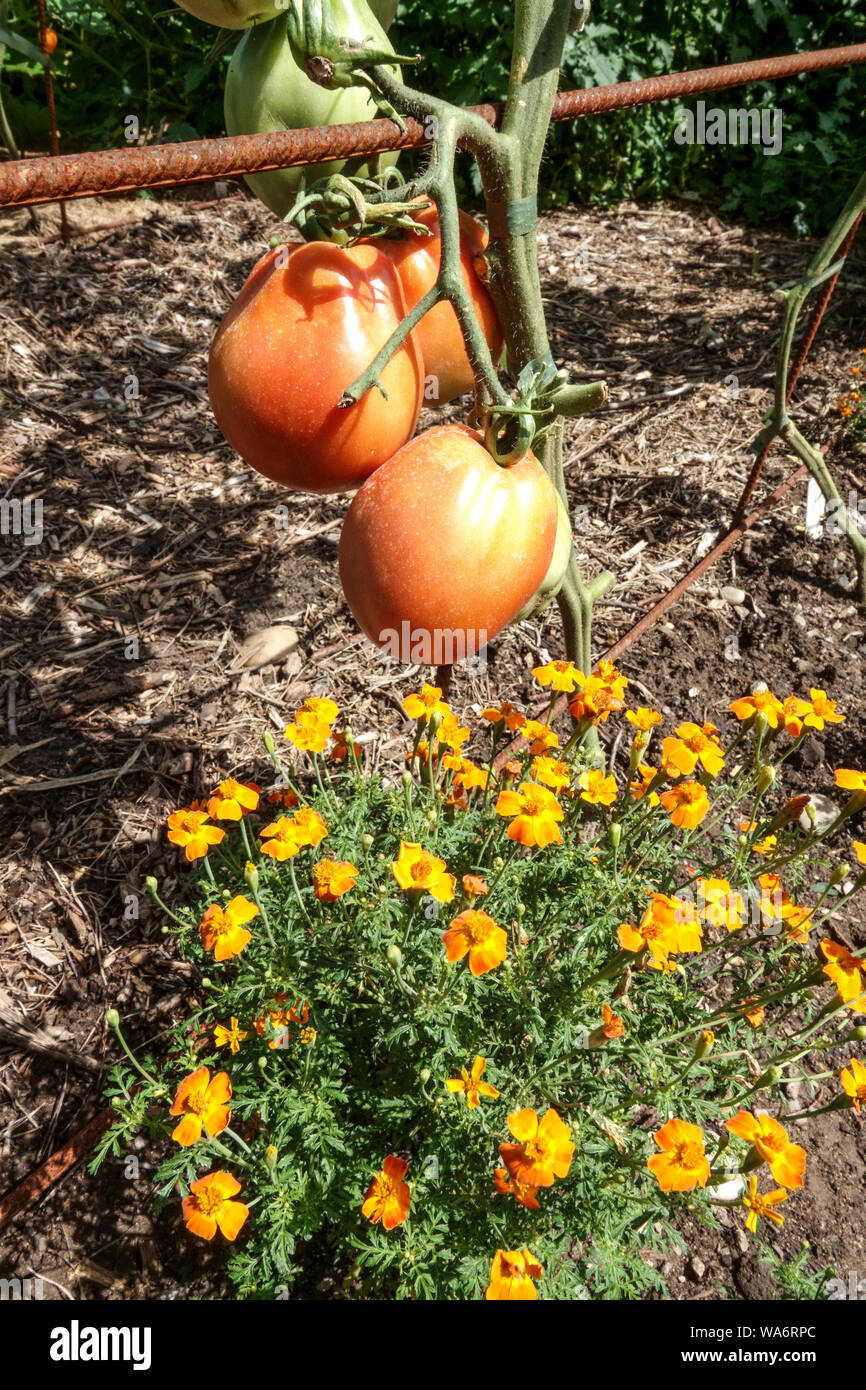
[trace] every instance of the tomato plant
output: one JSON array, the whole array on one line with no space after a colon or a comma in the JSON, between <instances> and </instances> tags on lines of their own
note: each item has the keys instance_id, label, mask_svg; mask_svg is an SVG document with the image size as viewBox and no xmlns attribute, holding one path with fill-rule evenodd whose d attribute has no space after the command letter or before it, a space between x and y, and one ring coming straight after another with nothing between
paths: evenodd
<instances>
[{"instance_id":1,"label":"tomato plant","mask_svg":"<svg viewBox=\"0 0 866 1390\"><path fill-rule=\"evenodd\" d=\"M474 389L474 376L456 315L451 304L442 301L424 316L412 334L420 350L427 374L436 377L436 403L443 404ZM407 232L397 239L382 238L379 244L396 266L404 289L408 309L412 309L434 285L440 268L441 248L441 231L436 208L432 205L415 215L415 221L428 230L430 235ZM487 231L466 213L460 212L460 260L463 279L494 359L501 354L504 341L494 305L476 269L476 264L488 242Z\"/></svg>"},{"instance_id":2,"label":"tomato plant","mask_svg":"<svg viewBox=\"0 0 866 1390\"><path fill-rule=\"evenodd\" d=\"M49 28L44 31L43 40L43 49L46 54L50 54L54 52L57 46L58 40L56 32Z\"/></svg>"},{"instance_id":3,"label":"tomato plant","mask_svg":"<svg viewBox=\"0 0 866 1390\"><path fill-rule=\"evenodd\" d=\"M482 434L459 424L432 427L407 444L370 477L353 500L346 517L340 543L340 575L347 601L362 630L376 645L399 645L401 659L436 665L449 658L437 650L437 641L456 647L463 656L473 656L508 623L544 581L553 554L558 515L555 488L531 452L507 468L498 466L484 447Z\"/></svg>"},{"instance_id":4,"label":"tomato plant","mask_svg":"<svg viewBox=\"0 0 866 1390\"><path fill-rule=\"evenodd\" d=\"M287 8L287 2L281 4L266 0L175 0L180 7L202 21L225 29L238 30L272 19Z\"/></svg>"},{"instance_id":5,"label":"tomato plant","mask_svg":"<svg viewBox=\"0 0 866 1390\"><path fill-rule=\"evenodd\" d=\"M405 312L402 290L391 261L373 244L342 248L325 243L309 243L290 251L285 245L272 250L258 263L217 331L210 353L208 379L211 404L223 434L246 462L269 478L292 488L319 493L337 492L357 486L412 436L419 416L423 387L423 368L415 343L405 342L380 374L383 392L373 391L353 410L341 410L337 404L346 385L384 343Z\"/></svg>"}]
</instances>

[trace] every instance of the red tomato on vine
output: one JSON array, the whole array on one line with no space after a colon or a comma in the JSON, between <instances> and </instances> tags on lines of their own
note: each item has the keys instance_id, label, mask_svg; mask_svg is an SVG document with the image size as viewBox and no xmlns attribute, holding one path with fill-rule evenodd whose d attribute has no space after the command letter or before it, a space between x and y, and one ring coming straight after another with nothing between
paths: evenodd
<instances>
[{"instance_id":1,"label":"red tomato on vine","mask_svg":"<svg viewBox=\"0 0 866 1390\"><path fill-rule=\"evenodd\" d=\"M56 32L49 28L44 31L43 40L43 51L49 55L57 48L58 38Z\"/></svg>"}]
</instances>

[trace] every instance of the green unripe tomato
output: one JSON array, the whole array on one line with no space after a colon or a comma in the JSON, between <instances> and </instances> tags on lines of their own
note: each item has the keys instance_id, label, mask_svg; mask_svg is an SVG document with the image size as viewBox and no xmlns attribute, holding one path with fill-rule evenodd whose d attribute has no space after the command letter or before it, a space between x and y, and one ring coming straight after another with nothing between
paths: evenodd
<instances>
[{"instance_id":1,"label":"green unripe tomato","mask_svg":"<svg viewBox=\"0 0 866 1390\"><path fill-rule=\"evenodd\" d=\"M553 552L546 576L538 590L526 603L511 622L515 623L538 615L545 610L558 593L562 585L571 557L573 546L572 531L570 518L561 498L557 492L558 515L557 520L557 528Z\"/></svg>"},{"instance_id":2,"label":"green unripe tomato","mask_svg":"<svg viewBox=\"0 0 866 1390\"><path fill-rule=\"evenodd\" d=\"M234 53L227 74L225 90L225 122L228 135L262 133L373 120L379 115L368 91L362 86L327 89L310 80L303 68L303 57L294 51L287 36L287 19L285 15L247 31ZM369 178L380 165L394 165L399 155L395 152L364 161L340 160L246 176L247 185L280 218L292 208L302 176L307 187L318 180L342 172ZM370 38L377 48L393 51L386 35L365 0L332 0L332 13L341 37L358 41Z\"/></svg>"},{"instance_id":3,"label":"green unripe tomato","mask_svg":"<svg viewBox=\"0 0 866 1390\"><path fill-rule=\"evenodd\" d=\"M175 0L180 7L198 19L218 27L234 30L245 29L256 23L269 20L288 9L289 0L247 0Z\"/></svg>"}]
</instances>

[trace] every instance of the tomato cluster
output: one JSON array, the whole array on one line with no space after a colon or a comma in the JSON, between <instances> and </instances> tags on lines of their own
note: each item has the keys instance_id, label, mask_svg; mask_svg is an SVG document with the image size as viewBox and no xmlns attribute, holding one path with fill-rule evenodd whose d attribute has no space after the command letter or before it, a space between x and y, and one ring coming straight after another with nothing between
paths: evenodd
<instances>
[{"instance_id":1,"label":"tomato cluster","mask_svg":"<svg viewBox=\"0 0 866 1390\"><path fill-rule=\"evenodd\" d=\"M531 451L504 468L488 452L482 434L461 425L439 425L414 438L422 403L441 406L473 390L474 378L454 308L446 301L428 311L381 370L377 383L349 408L339 404L347 388L360 377L408 313L437 282L442 235L433 203L413 213L415 228L341 245L329 240L274 248L258 262L218 330L210 352L208 379L211 406L225 437L252 468L287 487L313 494L359 489L348 510L340 545L340 573L347 602L366 635L409 659L439 664L449 648L459 657L472 655L507 624L533 609L558 587L570 554L570 531L555 489ZM226 87L227 128L233 133L362 119L369 96L364 87L327 89L309 81L286 37L286 18L263 0L231 0L234 27L248 28L232 60ZM480 274L488 234L475 220L460 213L460 264L463 281L494 360L502 354L503 336L494 305ZM267 205L283 216L295 199L300 171L295 168L251 177L250 184ZM389 41L363 0L333 0L345 10L346 34L362 40L375 24L379 44ZM192 14L225 25L224 0L179 0ZM332 168L304 171L308 181Z\"/></svg>"}]
</instances>

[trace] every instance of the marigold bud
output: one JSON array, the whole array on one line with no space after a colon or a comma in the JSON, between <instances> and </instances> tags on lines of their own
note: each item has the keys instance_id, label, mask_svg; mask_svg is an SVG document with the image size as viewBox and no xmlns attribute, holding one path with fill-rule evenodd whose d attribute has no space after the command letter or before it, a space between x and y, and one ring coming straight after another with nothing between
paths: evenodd
<instances>
[{"instance_id":1,"label":"marigold bud","mask_svg":"<svg viewBox=\"0 0 866 1390\"><path fill-rule=\"evenodd\" d=\"M360 836L360 843L365 850L369 850L374 845L374 837L367 833L365 833Z\"/></svg>"},{"instance_id":2,"label":"marigold bud","mask_svg":"<svg viewBox=\"0 0 866 1390\"><path fill-rule=\"evenodd\" d=\"M695 1046L695 1054L696 1058L701 1059L708 1055L712 1048L715 1040L715 1036L712 1030L705 1030L700 1033Z\"/></svg>"},{"instance_id":3,"label":"marigold bud","mask_svg":"<svg viewBox=\"0 0 866 1390\"><path fill-rule=\"evenodd\" d=\"M504 861L501 857L497 856L493 862L493 868L497 873L501 871L504 867Z\"/></svg>"},{"instance_id":4,"label":"marigold bud","mask_svg":"<svg viewBox=\"0 0 866 1390\"><path fill-rule=\"evenodd\" d=\"M262 1072L267 1068L268 1063L268 1059L266 1055L261 1055L258 1059L257 1065Z\"/></svg>"},{"instance_id":5,"label":"marigold bud","mask_svg":"<svg viewBox=\"0 0 866 1390\"><path fill-rule=\"evenodd\" d=\"M114 1008L110 1008L106 1011L105 1018L106 1024L111 1028L116 1030L119 1027L120 1019L118 1011Z\"/></svg>"},{"instance_id":6,"label":"marigold bud","mask_svg":"<svg viewBox=\"0 0 866 1390\"><path fill-rule=\"evenodd\" d=\"M430 1068L425 1067L420 1070L420 1080L425 1086L430 1079L432 1074Z\"/></svg>"},{"instance_id":7,"label":"marigold bud","mask_svg":"<svg viewBox=\"0 0 866 1390\"><path fill-rule=\"evenodd\" d=\"M268 754L272 756L275 751L275 745L273 737L269 730L265 729L262 734L262 738L263 744Z\"/></svg>"},{"instance_id":8,"label":"marigold bud","mask_svg":"<svg viewBox=\"0 0 866 1390\"><path fill-rule=\"evenodd\" d=\"M207 988L212 988L212 981L210 977L203 977L201 981L202 987Z\"/></svg>"},{"instance_id":9,"label":"marigold bud","mask_svg":"<svg viewBox=\"0 0 866 1390\"><path fill-rule=\"evenodd\" d=\"M521 918L525 916L527 910L525 902L519 902L516 908L516 912L517 916Z\"/></svg>"},{"instance_id":10,"label":"marigold bud","mask_svg":"<svg viewBox=\"0 0 866 1390\"><path fill-rule=\"evenodd\" d=\"M783 1073L782 1069L778 1066L774 1065L765 1070L759 1077L756 1083L755 1089L763 1089L775 1085L782 1079Z\"/></svg>"},{"instance_id":11,"label":"marigold bud","mask_svg":"<svg viewBox=\"0 0 866 1390\"><path fill-rule=\"evenodd\" d=\"M269 1169L273 1169L276 1164L278 1156L278 1151L275 1145L268 1145L264 1156L266 1165Z\"/></svg>"},{"instance_id":12,"label":"marigold bud","mask_svg":"<svg viewBox=\"0 0 866 1390\"><path fill-rule=\"evenodd\" d=\"M431 750L432 752L432 742L441 726L443 721L442 714L438 711L434 711L429 720L428 729Z\"/></svg>"},{"instance_id":13,"label":"marigold bud","mask_svg":"<svg viewBox=\"0 0 866 1390\"><path fill-rule=\"evenodd\" d=\"M608 840L612 848L617 849L621 843L622 835L622 826L617 822L612 822L608 828Z\"/></svg>"},{"instance_id":14,"label":"marigold bud","mask_svg":"<svg viewBox=\"0 0 866 1390\"><path fill-rule=\"evenodd\" d=\"M765 765L761 767L758 778L757 789L758 794L762 796L771 788L775 780L776 774L776 770L774 766L770 765Z\"/></svg>"},{"instance_id":15,"label":"marigold bud","mask_svg":"<svg viewBox=\"0 0 866 1390\"><path fill-rule=\"evenodd\" d=\"M408 770L404 770L401 775L401 781L404 788L408 789L412 786L413 780L412 775Z\"/></svg>"},{"instance_id":16,"label":"marigold bud","mask_svg":"<svg viewBox=\"0 0 866 1390\"><path fill-rule=\"evenodd\" d=\"M848 876L850 871L850 867L846 862L837 866L832 872L829 878L829 882L830 886L835 886L843 882Z\"/></svg>"},{"instance_id":17,"label":"marigold bud","mask_svg":"<svg viewBox=\"0 0 866 1390\"><path fill-rule=\"evenodd\" d=\"M253 862L248 860L245 865L244 872L244 878L247 884L254 893L257 892L259 885L259 870Z\"/></svg>"},{"instance_id":18,"label":"marigold bud","mask_svg":"<svg viewBox=\"0 0 866 1390\"><path fill-rule=\"evenodd\" d=\"M396 944L391 944L386 951L386 959L389 964L394 970L398 970L402 962L402 949Z\"/></svg>"},{"instance_id":19,"label":"marigold bud","mask_svg":"<svg viewBox=\"0 0 866 1390\"><path fill-rule=\"evenodd\" d=\"M866 1026L862 1025L859 1025L853 1029L846 1039L846 1041L863 1041L866 1037Z\"/></svg>"},{"instance_id":20,"label":"marigold bud","mask_svg":"<svg viewBox=\"0 0 866 1390\"><path fill-rule=\"evenodd\" d=\"M156 896L158 889L158 881L154 876L148 875L145 879L145 887L147 892L153 896Z\"/></svg>"},{"instance_id":21,"label":"marigold bud","mask_svg":"<svg viewBox=\"0 0 866 1390\"><path fill-rule=\"evenodd\" d=\"M755 716L754 723L754 730L758 738L762 741L766 734L769 726L765 713L760 712Z\"/></svg>"}]
</instances>

